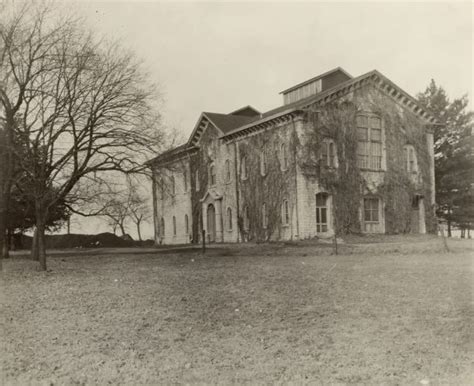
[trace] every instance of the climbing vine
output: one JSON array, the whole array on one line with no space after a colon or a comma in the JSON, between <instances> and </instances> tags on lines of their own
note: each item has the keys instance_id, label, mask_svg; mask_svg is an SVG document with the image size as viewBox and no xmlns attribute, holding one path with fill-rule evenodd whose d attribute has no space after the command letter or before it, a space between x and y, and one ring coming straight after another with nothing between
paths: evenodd
<instances>
[{"instance_id":1,"label":"climbing vine","mask_svg":"<svg viewBox=\"0 0 474 386\"><path fill-rule=\"evenodd\" d=\"M247 140L240 141L238 146L240 159L245 158L247 172L239 170L240 186L240 197L241 207L238 222L243 240L267 241L274 237L281 238L284 226L289 226L282 221L282 211L286 208L282 207L284 200L291 202L296 189L294 177L294 142L288 130L269 129L254 136ZM264 157L265 168L262 173L262 157ZM289 206L289 217L294 207Z\"/></svg>"},{"instance_id":2,"label":"climbing vine","mask_svg":"<svg viewBox=\"0 0 474 386\"><path fill-rule=\"evenodd\" d=\"M361 231L360 208L364 194L372 194L382 199L385 204L385 232L390 233L403 233L414 231L412 218L413 212L412 204L415 196L424 197L425 213L429 231L434 229L434 218L431 206L430 175L430 164L425 132L419 120L413 113L401 109L389 98L375 90L365 87L360 89L351 97L314 108L309 108L306 112L303 144L299 159L301 169L308 179L318 182L322 189L333 195L335 226L337 234L357 233ZM357 165L357 139L356 116L362 112L371 112L382 119L385 134L386 160L386 168L385 172L363 171ZM332 139L336 145L338 164L338 168L329 168L321 163L322 145L324 139ZM404 148L407 144L412 145L416 150L418 162L418 174L410 175L405 168L406 162Z\"/></svg>"}]
</instances>

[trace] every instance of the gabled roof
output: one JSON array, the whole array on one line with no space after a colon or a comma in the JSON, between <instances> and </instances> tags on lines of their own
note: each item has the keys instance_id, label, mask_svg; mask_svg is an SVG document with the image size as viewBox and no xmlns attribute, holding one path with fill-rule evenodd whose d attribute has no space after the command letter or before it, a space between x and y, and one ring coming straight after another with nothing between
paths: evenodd
<instances>
[{"instance_id":1,"label":"gabled roof","mask_svg":"<svg viewBox=\"0 0 474 386\"><path fill-rule=\"evenodd\" d=\"M261 114L260 111L256 110L256 109L249 105L248 105L234 111L228 114L230 115L249 116L249 117L252 116L253 117L258 116Z\"/></svg>"},{"instance_id":2,"label":"gabled roof","mask_svg":"<svg viewBox=\"0 0 474 386\"><path fill-rule=\"evenodd\" d=\"M219 129L225 134L256 119L255 117L252 117L237 115L205 112L205 116Z\"/></svg>"},{"instance_id":3,"label":"gabled roof","mask_svg":"<svg viewBox=\"0 0 474 386\"><path fill-rule=\"evenodd\" d=\"M227 140L244 135L256 130L263 125L267 125L272 122L299 113L304 109L316 104L321 105L343 96L364 84L372 84L396 101L410 110L424 120L427 124L436 125L437 123L434 117L424 110L419 102L375 69L367 73L340 83L329 89L303 99L276 108L255 116L236 115L234 114L249 107L258 113L258 111L249 106L239 109L232 113L228 114L213 113L207 112L202 113L187 143L162 154L147 163L157 160L168 159L173 156L177 156L191 150L196 149L197 142L209 123L213 124L220 133L220 137ZM309 82L327 75L335 71L345 71L339 68L302 83ZM300 87L302 84L293 87ZM293 88L284 91L288 91Z\"/></svg>"},{"instance_id":4,"label":"gabled roof","mask_svg":"<svg viewBox=\"0 0 474 386\"><path fill-rule=\"evenodd\" d=\"M177 159L186 154L190 151L195 149L194 147L190 146L186 143L173 148L168 150L162 153L150 160L145 163L148 164L152 164L158 162L164 162Z\"/></svg>"},{"instance_id":5,"label":"gabled roof","mask_svg":"<svg viewBox=\"0 0 474 386\"><path fill-rule=\"evenodd\" d=\"M228 139L235 137L237 133L241 132L265 122L306 108L316 103L325 103L338 98L346 94L364 83L373 82L376 86L398 102L404 105L429 124L436 124L436 120L419 105L418 101L376 70L374 70L360 76L341 83L327 90L289 104L283 105L262 114L260 119L255 120L246 125L236 129L220 137Z\"/></svg>"},{"instance_id":6,"label":"gabled roof","mask_svg":"<svg viewBox=\"0 0 474 386\"><path fill-rule=\"evenodd\" d=\"M223 114L219 113L203 112L199 118L195 127L188 141L188 145L196 145L209 124L210 123L214 125L220 133L221 136L259 118L259 116L255 117L252 117L241 115Z\"/></svg>"}]
</instances>

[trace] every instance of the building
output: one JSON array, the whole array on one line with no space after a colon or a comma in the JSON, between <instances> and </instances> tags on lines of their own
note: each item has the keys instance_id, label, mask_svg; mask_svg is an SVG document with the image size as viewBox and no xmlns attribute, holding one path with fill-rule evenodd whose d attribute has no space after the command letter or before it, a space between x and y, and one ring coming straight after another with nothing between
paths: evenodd
<instances>
[{"instance_id":1,"label":"building","mask_svg":"<svg viewBox=\"0 0 474 386\"><path fill-rule=\"evenodd\" d=\"M434 161L432 128L437 123L413 98L376 70L354 78L341 68L337 68L281 92L284 105L263 113L248 105L227 114L202 112L187 143L159 155L148 162L153 172L153 195L155 238L157 244L172 244L200 242L204 232L207 242L238 242L252 240L294 240L350 233L431 233L435 228L434 205Z\"/></svg>"}]
</instances>

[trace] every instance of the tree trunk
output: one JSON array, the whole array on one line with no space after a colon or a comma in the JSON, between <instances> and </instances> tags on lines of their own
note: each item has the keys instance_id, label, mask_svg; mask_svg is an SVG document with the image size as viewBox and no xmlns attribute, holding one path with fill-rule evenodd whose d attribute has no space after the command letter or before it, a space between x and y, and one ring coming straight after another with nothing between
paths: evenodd
<instances>
[{"instance_id":1,"label":"tree trunk","mask_svg":"<svg viewBox=\"0 0 474 386\"><path fill-rule=\"evenodd\" d=\"M38 261L39 260L38 247L38 231L36 227L35 228L32 240L31 251L31 256L32 260Z\"/></svg>"},{"instance_id":2,"label":"tree trunk","mask_svg":"<svg viewBox=\"0 0 474 386\"><path fill-rule=\"evenodd\" d=\"M124 229L124 225L125 224L121 223L119 224L122 235L123 236L127 235L126 234L125 227Z\"/></svg>"},{"instance_id":3,"label":"tree trunk","mask_svg":"<svg viewBox=\"0 0 474 386\"><path fill-rule=\"evenodd\" d=\"M140 222L139 220L136 224L137 228L137 230L139 241L142 241L141 232L140 226Z\"/></svg>"},{"instance_id":4,"label":"tree trunk","mask_svg":"<svg viewBox=\"0 0 474 386\"><path fill-rule=\"evenodd\" d=\"M452 237L451 228L451 221L448 217L447 222L447 229L448 237Z\"/></svg>"},{"instance_id":5,"label":"tree trunk","mask_svg":"<svg viewBox=\"0 0 474 386\"><path fill-rule=\"evenodd\" d=\"M38 229L37 238L37 244L38 256L39 266L40 270L46 271L47 270L46 259L45 236L45 227L44 222L41 218L37 225L37 231Z\"/></svg>"},{"instance_id":6,"label":"tree trunk","mask_svg":"<svg viewBox=\"0 0 474 386\"><path fill-rule=\"evenodd\" d=\"M10 105L10 104L3 101L2 106L4 110L6 119L4 124L0 126L0 270L2 270L2 259L8 256L8 248L6 244L7 240L7 221L9 210L10 198L12 182L13 164L13 133L15 122L14 118L15 114ZM0 82L0 92L4 93L4 85Z\"/></svg>"},{"instance_id":7,"label":"tree trunk","mask_svg":"<svg viewBox=\"0 0 474 386\"><path fill-rule=\"evenodd\" d=\"M37 255L39 263L39 269L45 271L47 270L46 259L46 253L45 236L47 213L47 208L45 208L41 202L37 202L36 205L35 216L36 214L36 226L37 240L36 245Z\"/></svg>"}]
</instances>

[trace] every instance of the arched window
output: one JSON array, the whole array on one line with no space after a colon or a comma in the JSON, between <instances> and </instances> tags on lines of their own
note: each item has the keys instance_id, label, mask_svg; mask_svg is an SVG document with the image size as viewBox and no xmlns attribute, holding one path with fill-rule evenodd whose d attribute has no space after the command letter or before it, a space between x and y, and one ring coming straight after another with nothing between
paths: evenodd
<instances>
[{"instance_id":1,"label":"arched window","mask_svg":"<svg viewBox=\"0 0 474 386\"><path fill-rule=\"evenodd\" d=\"M265 176L267 172L267 166L266 153L265 149L261 151L260 158L260 171L262 176Z\"/></svg>"},{"instance_id":2,"label":"arched window","mask_svg":"<svg viewBox=\"0 0 474 386\"><path fill-rule=\"evenodd\" d=\"M189 215L185 214L185 219L184 217L185 223L185 233L188 234L189 234L189 221L188 216Z\"/></svg>"},{"instance_id":3,"label":"arched window","mask_svg":"<svg viewBox=\"0 0 474 386\"><path fill-rule=\"evenodd\" d=\"M240 163L241 173L241 179L243 180L247 179L247 163L246 158L244 155L241 159L241 165Z\"/></svg>"},{"instance_id":4,"label":"arched window","mask_svg":"<svg viewBox=\"0 0 474 386\"><path fill-rule=\"evenodd\" d=\"M227 222L228 230L231 231L233 227L232 226L232 210L229 206L229 208L227 208Z\"/></svg>"},{"instance_id":5,"label":"arched window","mask_svg":"<svg viewBox=\"0 0 474 386\"><path fill-rule=\"evenodd\" d=\"M280 148L281 168L283 171L288 169L288 162L287 147L285 143L283 143Z\"/></svg>"},{"instance_id":6,"label":"arched window","mask_svg":"<svg viewBox=\"0 0 474 386\"><path fill-rule=\"evenodd\" d=\"M266 229L268 225L268 219L267 214L266 203L263 203L262 208L262 225L263 229Z\"/></svg>"},{"instance_id":7,"label":"arched window","mask_svg":"<svg viewBox=\"0 0 474 386\"><path fill-rule=\"evenodd\" d=\"M336 165L336 158L335 145L333 141L330 141L328 145L329 145L329 160L328 166L331 167L335 167Z\"/></svg>"},{"instance_id":8,"label":"arched window","mask_svg":"<svg viewBox=\"0 0 474 386\"><path fill-rule=\"evenodd\" d=\"M174 195L176 194L176 189L175 178L173 175L171 178L171 194Z\"/></svg>"},{"instance_id":9,"label":"arched window","mask_svg":"<svg viewBox=\"0 0 474 386\"><path fill-rule=\"evenodd\" d=\"M411 145L407 145L404 147L405 157L405 162L406 170L410 173L416 173L418 170L416 154L416 152L413 146Z\"/></svg>"},{"instance_id":10,"label":"arched window","mask_svg":"<svg viewBox=\"0 0 474 386\"><path fill-rule=\"evenodd\" d=\"M164 237L165 235L165 221L163 217L161 218L160 231L161 237Z\"/></svg>"},{"instance_id":11,"label":"arched window","mask_svg":"<svg viewBox=\"0 0 474 386\"><path fill-rule=\"evenodd\" d=\"M200 189L199 171L198 169L195 173L195 187L196 191L199 191Z\"/></svg>"},{"instance_id":12,"label":"arched window","mask_svg":"<svg viewBox=\"0 0 474 386\"><path fill-rule=\"evenodd\" d=\"M173 234L175 237L177 233L176 230L176 218L177 217L173 216Z\"/></svg>"},{"instance_id":13,"label":"arched window","mask_svg":"<svg viewBox=\"0 0 474 386\"><path fill-rule=\"evenodd\" d=\"M250 222L249 218L248 207L247 205L244 209L243 227L245 231L248 231L249 229Z\"/></svg>"},{"instance_id":14,"label":"arched window","mask_svg":"<svg viewBox=\"0 0 474 386\"><path fill-rule=\"evenodd\" d=\"M289 207L288 200L285 199L282 204L282 224L287 225L289 224L290 217L289 214Z\"/></svg>"},{"instance_id":15,"label":"arched window","mask_svg":"<svg viewBox=\"0 0 474 386\"><path fill-rule=\"evenodd\" d=\"M164 187L163 180L161 177L158 181L159 196L162 201L164 198Z\"/></svg>"},{"instance_id":16,"label":"arched window","mask_svg":"<svg viewBox=\"0 0 474 386\"><path fill-rule=\"evenodd\" d=\"M333 140L332 140L327 139L323 141L321 149L321 158L322 164L323 166L332 167L336 167L336 151L335 144Z\"/></svg>"},{"instance_id":17,"label":"arched window","mask_svg":"<svg viewBox=\"0 0 474 386\"><path fill-rule=\"evenodd\" d=\"M215 168L214 164L211 164L209 168L209 182L211 186L215 185L216 183L216 175Z\"/></svg>"},{"instance_id":18,"label":"arched window","mask_svg":"<svg viewBox=\"0 0 474 386\"><path fill-rule=\"evenodd\" d=\"M225 181L228 182L231 180L231 172L230 161L227 159L225 162Z\"/></svg>"}]
</instances>

